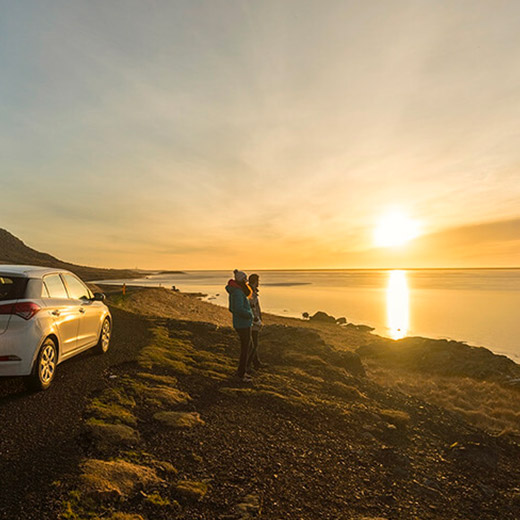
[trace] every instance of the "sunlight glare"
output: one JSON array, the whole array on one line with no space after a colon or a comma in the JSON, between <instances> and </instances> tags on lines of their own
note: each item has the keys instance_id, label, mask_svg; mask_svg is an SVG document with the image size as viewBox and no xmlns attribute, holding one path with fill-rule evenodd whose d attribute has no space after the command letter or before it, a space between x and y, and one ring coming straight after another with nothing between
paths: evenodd
<instances>
[{"instance_id":1,"label":"sunlight glare","mask_svg":"<svg viewBox=\"0 0 520 520\"><path fill-rule=\"evenodd\" d=\"M398 270L390 271L387 289L387 314L388 326L391 338L396 340L405 337L408 331L409 325L409 291L407 281L406 272Z\"/></svg>"},{"instance_id":2,"label":"sunlight glare","mask_svg":"<svg viewBox=\"0 0 520 520\"><path fill-rule=\"evenodd\" d=\"M390 247L403 245L419 235L419 227L418 222L397 211L383 215L380 219L377 226L374 231L374 242L377 247Z\"/></svg>"}]
</instances>

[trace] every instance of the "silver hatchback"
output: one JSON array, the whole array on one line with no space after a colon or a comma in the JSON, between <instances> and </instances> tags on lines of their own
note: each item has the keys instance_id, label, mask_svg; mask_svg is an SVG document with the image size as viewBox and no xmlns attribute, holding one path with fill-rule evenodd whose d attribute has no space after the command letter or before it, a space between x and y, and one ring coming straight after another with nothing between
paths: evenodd
<instances>
[{"instance_id":1,"label":"silver hatchback","mask_svg":"<svg viewBox=\"0 0 520 520\"><path fill-rule=\"evenodd\" d=\"M19 265L0 265L0 376L25 376L30 386L35 389L44 390L50 386L54 378L57 365L63 361L95 346L100 354L108 350L112 326L112 318L101 293L93 293L77 276L67 270Z\"/></svg>"}]
</instances>

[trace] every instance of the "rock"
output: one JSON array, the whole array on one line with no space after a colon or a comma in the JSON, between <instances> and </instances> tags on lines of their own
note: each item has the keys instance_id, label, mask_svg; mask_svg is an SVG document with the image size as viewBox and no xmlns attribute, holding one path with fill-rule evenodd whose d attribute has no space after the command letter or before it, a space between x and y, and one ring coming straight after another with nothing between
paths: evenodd
<instances>
[{"instance_id":1,"label":"rock","mask_svg":"<svg viewBox=\"0 0 520 520\"><path fill-rule=\"evenodd\" d=\"M322 311L317 311L314 315L310 317L310 321L314 321L328 323L336 323L336 319L332 316Z\"/></svg>"},{"instance_id":2,"label":"rock","mask_svg":"<svg viewBox=\"0 0 520 520\"><path fill-rule=\"evenodd\" d=\"M336 319L336 323L339 325L342 325L347 324L347 321L345 317L341 317Z\"/></svg>"},{"instance_id":3,"label":"rock","mask_svg":"<svg viewBox=\"0 0 520 520\"><path fill-rule=\"evenodd\" d=\"M353 329L360 332L371 332L375 330L375 328L367 325L360 324L356 325L357 324L348 323L345 328Z\"/></svg>"}]
</instances>

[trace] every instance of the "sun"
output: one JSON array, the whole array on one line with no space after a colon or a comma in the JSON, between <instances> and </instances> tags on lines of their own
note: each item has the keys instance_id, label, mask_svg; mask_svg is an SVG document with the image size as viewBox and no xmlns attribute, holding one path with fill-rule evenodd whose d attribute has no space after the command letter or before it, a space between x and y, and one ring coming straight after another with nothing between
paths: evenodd
<instances>
[{"instance_id":1,"label":"sun","mask_svg":"<svg viewBox=\"0 0 520 520\"><path fill-rule=\"evenodd\" d=\"M399 211L393 211L381 216L374 231L374 242L377 247L394 247L403 245L415 238L419 235L419 223Z\"/></svg>"}]
</instances>

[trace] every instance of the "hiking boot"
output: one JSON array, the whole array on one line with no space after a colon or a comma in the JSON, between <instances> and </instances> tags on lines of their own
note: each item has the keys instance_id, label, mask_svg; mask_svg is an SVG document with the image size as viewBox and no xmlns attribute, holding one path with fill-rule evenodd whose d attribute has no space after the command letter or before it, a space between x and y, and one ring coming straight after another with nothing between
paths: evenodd
<instances>
[{"instance_id":1,"label":"hiking boot","mask_svg":"<svg viewBox=\"0 0 520 520\"><path fill-rule=\"evenodd\" d=\"M243 383L251 383L253 381L252 377L248 374L243 374L245 375L241 377L240 380Z\"/></svg>"}]
</instances>

